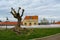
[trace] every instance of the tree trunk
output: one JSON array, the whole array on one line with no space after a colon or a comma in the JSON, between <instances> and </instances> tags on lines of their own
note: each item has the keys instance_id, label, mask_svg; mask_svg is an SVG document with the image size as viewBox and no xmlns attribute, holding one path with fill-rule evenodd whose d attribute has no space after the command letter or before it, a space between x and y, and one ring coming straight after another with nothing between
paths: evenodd
<instances>
[{"instance_id":1,"label":"tree trunk","mask_svg":"<svg viewBox=\"0 0 60 40\"><path fill-rule=\"evenodd\" d=\"M17 26L20 27L21 27L21 20L19 18L18 21Z\"/></svg>"},{"instance_id":2,"label":"tree trunk","mask_svg":"<svg viewBox=\"0 0 60 40\"><path fill-rule=\"evenodd\" d=\"M21 18L16 19L18 20L16 28L16 31L19 32L24 29L21 28Z\"/></svg>"}]
</instances>

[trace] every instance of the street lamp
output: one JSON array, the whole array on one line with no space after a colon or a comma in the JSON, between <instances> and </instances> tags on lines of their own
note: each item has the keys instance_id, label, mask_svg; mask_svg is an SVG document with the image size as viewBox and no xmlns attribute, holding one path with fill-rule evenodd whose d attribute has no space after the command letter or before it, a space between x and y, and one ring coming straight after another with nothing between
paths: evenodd
<instances>
[{"instance_id":1,"label":"street lamp","mask_svg":"<svg viewBox=\"0 0 60 40\"><path fill-rule=\"evenodd\" d=\"M8 17L6 17L6 30L7 28Z\"/></svg>"}]
</instances>

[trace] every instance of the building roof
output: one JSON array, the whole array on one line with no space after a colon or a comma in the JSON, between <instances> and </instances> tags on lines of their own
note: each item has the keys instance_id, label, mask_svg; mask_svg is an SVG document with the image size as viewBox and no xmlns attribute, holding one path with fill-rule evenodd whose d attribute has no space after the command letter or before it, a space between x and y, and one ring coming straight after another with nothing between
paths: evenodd
<instances>
[{"instance_id":1,"label":"building roof","mask_svg":"<svg viewBox=\"0 0 60 40\"><path fill-rule=\"evenodd\" d=\"M38 19L38 16L25 16L24 20L33 19Z\"/></svg>"},{"instance_id":2,"label":"building roof","mask_svg":"<svg viewBox=\"0 0 60 40\"><path fill-rule=\"evenodd\" d=\"M55 22L55 24L60 24L60 20L59 22Z\"/></svg>"},{"instance_id":3,"label":"building roof","mask_svg":"<svg viewBox=\"0 0 60 40\"><path fill-rule=\"evenodd\" d=\"M0 24L8 24L6 25L11 24L17 24L17 22L0 22Z\"/></svg>"},{"instance_id":4,"label":"building roof","mask_svg":"<svg viewBox=\"0 0 60 40\"><path fill-rule=\"evenodd\" d=\"M0 22L0 25L17 25L17 22ZM22 22L21 23L22 25Z\"/></svg>"}]
</instances>

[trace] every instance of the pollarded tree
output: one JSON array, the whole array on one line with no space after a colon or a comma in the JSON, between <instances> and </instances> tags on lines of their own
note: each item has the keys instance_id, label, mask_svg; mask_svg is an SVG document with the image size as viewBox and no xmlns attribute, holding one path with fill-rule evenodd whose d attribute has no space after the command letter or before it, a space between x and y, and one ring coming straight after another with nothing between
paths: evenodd
<instances>
[{"instance_id":1,"label":"pollarded tree","mask_svg":"<svg viewBox=\"0 0 60 40\"><path fill-rule=\"evenodd\" d=\"M22 9L22 14L19 13L20 9L21 11L21 6L20 8L19 6L18 11L17 13L16 10L13 8L11 8L11 14L14 15L12 16L18 20L17 24L18 23L16 27L15 25L15 31L19 32L22 28L21 27L21 22L24 11L24 9Z\"/></svg>"}]
</instances>

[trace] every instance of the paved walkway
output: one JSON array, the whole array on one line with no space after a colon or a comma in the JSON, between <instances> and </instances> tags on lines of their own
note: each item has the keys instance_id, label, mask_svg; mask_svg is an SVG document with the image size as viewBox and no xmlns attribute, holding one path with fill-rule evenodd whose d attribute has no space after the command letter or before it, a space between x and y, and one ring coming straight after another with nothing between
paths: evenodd
<instances>
[{"instance_id":1,"label":"paved walkway","mask_svg":"<svg viewBox=\"0 0 60 40\"><path fill-rule=\"evenodd\" d=\"M38 25L26 26L20 26L23 28L60 28L60 24L51 24L49 25ZM7 27L8 28L12 28L16 26L0 26L0 28L6 28Z\"/></svg>"},{"instance_id":2,"label":"paved walkway","mask_svg":"<svg viewBox=\"0 0 60 40\"><path fill-rule=\"evenodd\" d=\"M26 26L21 26L24 28L60 28L60 24L51 24L49 25L38 25Z\"/></svg>"},{"instance_id":3,"label":"paved walkway","mask_svg":"<svg viewBox=\"0 0 60 40\"><path fill-rule=\"evenodd\" d=\"M60 40L60 33L58 34L57 34L45 37L41 38L32 39L35 40Z\"/></svg>"}]
</instances>

